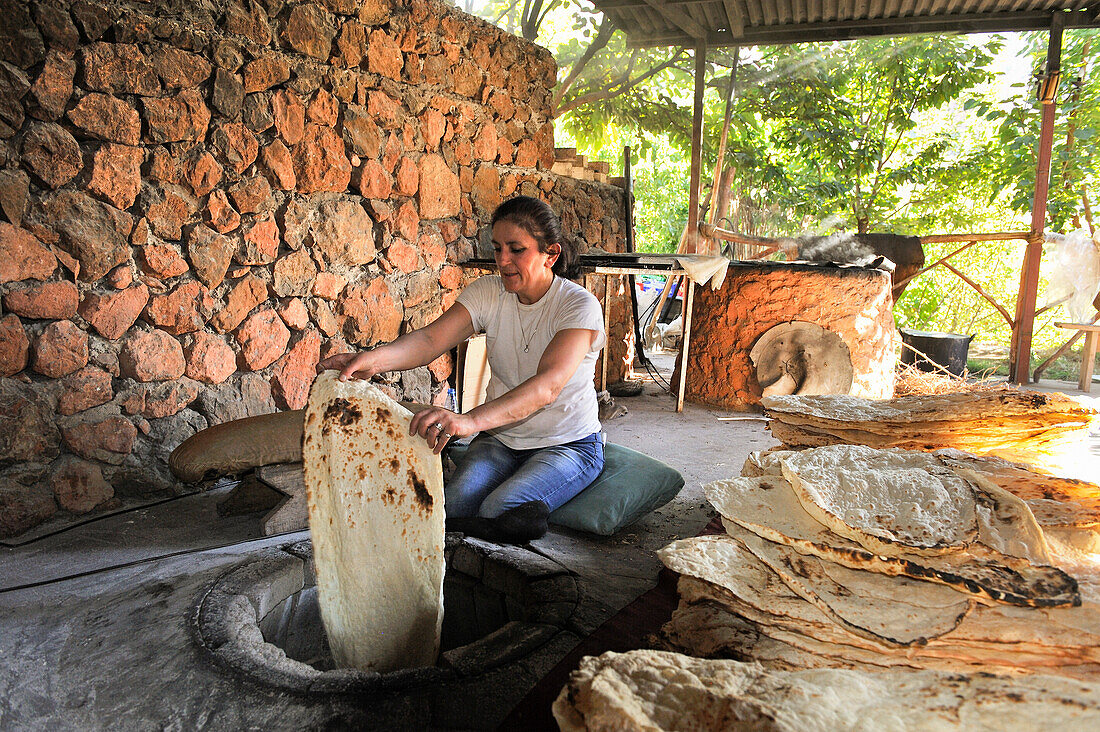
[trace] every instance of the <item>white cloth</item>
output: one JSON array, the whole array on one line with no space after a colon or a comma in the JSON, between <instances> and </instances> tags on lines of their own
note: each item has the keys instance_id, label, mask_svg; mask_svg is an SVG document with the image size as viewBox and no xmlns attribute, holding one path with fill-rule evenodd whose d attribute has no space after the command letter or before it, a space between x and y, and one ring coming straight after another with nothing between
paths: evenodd
<instances>
[{"instance_id":1,"label":"white cloth","mask_svg":"<svg viewBox=\"0 0 1100 732\"><path fill-rule=\"evenodd\" d=\"M701 285L710 282L712 290L718 290L724 281L730 260L723 256L711 255L677 255L676 259L678 264L687 272L687 276L695 283Z\"/></svg>"},{"instance_id":2,"label":"white cloth","mask_svg":"<svg viewBox=\"0 0 1100 732\"><path fill-rule=\"evenodd\" d=\"M518 422L491 430L491 434L512 449L532 449L567 443L601 430L594 378L597 355L606 342L601 306L595 296L579 285L556 276L547 293L538 301L530 305L521 304L516 295L505 290L498 275L482 276L463 290L457 300L470 314L475 332L484 332L491 375L486 394L488 401L497 398L534 376L544 351L557 332L566 329L578 328L596 331L599 335L577 369L554 402Z\"/></svg>"}]
</instances>

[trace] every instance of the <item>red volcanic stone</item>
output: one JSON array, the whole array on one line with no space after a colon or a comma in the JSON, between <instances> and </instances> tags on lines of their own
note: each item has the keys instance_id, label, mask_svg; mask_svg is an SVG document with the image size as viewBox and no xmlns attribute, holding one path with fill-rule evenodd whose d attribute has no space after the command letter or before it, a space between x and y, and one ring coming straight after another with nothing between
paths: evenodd
<instances>
[{"instance_id":1,"label":"red volcanic stone","mask_svg":"<svg viewBox=\"0 0 1100 732\"><path fill-rule=\"evenodd\" d=\"M336 40L336 44L339 52L338 57L339 63L345 67L351 68L359 65L366 52L366 35L364 27L360 23L353 21L346 21L343 25Z\"/></svg>"},{"instance_id":2,"label":"red volcanic stone","mask_svg":"<svg viewBox=\"0 0 1100 732\"><path fill-rule=\"evenodd\" d=\"M290 79L290 71L288 63L283 57L270 54L256 59L245 66L243 70L244 93L251 93L263 91L286 81Z\"/></svg>"},{"instance_id":3,"label":"red volcanic stone","mask_svg":"<svg viewBox=\"0 0 1100 732\"><path fill-rule=\"evenodd\" d=\"M428 364L428 368L436 382L443 382L447 381L453 371L453 361L450 352L445 352L435 360Z\"/></svg>"},{"instance_id":4,"label":"red volcanic stone","mask_svg":"<svg viewBox=\"0 0 1100 732\"><path fill-rule=\"evenodd\" d=\"M172 381L159 383L152 387L147 387L145 394L145 402L141 413L145 417L150 419L167 417L176 414L185 408L195 400L200 392L201 388L197 382L185 378Z\"/></svg>"},{"instance_id":5,"label":"red volcanic stone","mask_svg":"<svg viewBox=\"0 0 1100 732\"><path fill-rule=\"evenodd\" d=\"M286 191L294 190L297 182L294 170L293 160L289 150L280 140L274 140L260 151L260 168L268 177L271 184L280 189Z\"/></svg>"},{"instance_id":6,"label":"red volcanic stone","mask_svg":"<svg viewBox=\"0 0 1100 732\"><path fill-rule=\"evenodd\" d=\"M225 191L219 189L210 194L204 216L205 221L215 230L223 234L233 231L239 227L241 220L240 216L230 203Z\"/></svg>"},{"instance_id":7,"label":"red volcanic stone","mask_svg":"<svg viewBox=\"0 0 1100 732\"><path fill-rule=\"evenodd\" d=\"M398 210L393 223L394 231L410 241L416 241L418 237L419 223L420 219L415 207L411 202L405 202Z\"/></svg>"},{"instance_id":8,"label":"red volcanic stone","mask_svg":"<svg viewBox=\"0 0 1100 732\"><path fill-rule=\"evenodd\" d=\"M315 95L309 104L307 110L307 117L311 122L332 127L336 124L338 117L338 103L331 93L322 88Z\"/></svg>"},{"instance_id":9,"label":"red volcanic stone","mask_svg":"<svg viewBox=\"0 0 1100 732\"><path fill-rule=\"evenodd\" d=\"M228 192L237 210L242 213L258 213L270 207L271 203L271 188L266 178L256 175L242 180L230 188Z\"/></svg>"},{"instance_id":10,"label":"red volcanic stone","mask_svg":"<svg viewBox=\"0 0 1100 732\"><path fill-rule=\"evenodd\" d=\"M418 269L420 264L420 259L419 254L416 248L398 239L394 239L386 254L387 260L396 268L406 273L411 273Z\"/></svg>"},{"instance_id":11,"label":"red volcanic stone","mask_svg":"<svg viewBox=\"0 0 1100 732\"><path fill-rule=\"evenodd\" d=\"M446 246L440 234L433 231L427 231L419 237L418 246L426 266L433 269L437 268L446 260Z\"/></svg>"},{"instance_id":12,"label":"red volcanic stone","mask_svg":"<svg viewBox=\"0 0 1100 732\"><path fill-rule=\"evenodd\" d=\"M309 295L312 282L317 273L317 268L307 250L303 249L291 253L276 260L273 270L273 277L272 288L276 295L282 297Z\"/></svg>"},{"instance_id":13,"label":"red volcanic stone","mask_svg":"<svg viewBox=\"0 0 1100 732\"><path fill-rule=\"evenodd\" d=\"M13 314L9 314L0 318L0 377L10 377L22 371L27 365L30 343L19 317Z\"/></svg>"},{"instance_id":14,"label":"red volcanic stone","mask_svg":"<svg viewBox=\"0 0 1100 732\"><path fill-rule=\"evenodd\" d=\"M311 300L307 307L310 313L311 319L321 332L330 338L336 336L340 329L340 322L336 317L330 305L325 301L318 299Z\"/></svg>"},{"instance_id":15,"label":"red volcanic stone","mask_svg":"<svg viewBox=\"0 0 1100 732\"><path fill-rule=\"evenodd\" d=\"M67 117L77 128L92 137L107 141L133 146L140 144L141 118L137 110L121 100L111 95L99 93L89 93L82 98L73 109L69 110Z\"/></svg>"},{"instance_id":16,"label":"red volcanic stone","mask_svg":"<svg viewBox=\"0 0 1100 732\"><path fill-rule=\"evenodd\" d=\"M361 195L366 198L388 199L393 189L393 178L377 160L367 159L355 173L355 184Z\"/></svg>"},{"instance_id":17,"label":"red volcanic stone","mask_svg":"<svg viewBox=\"0 0 1100 732\"><path fill-rule=\"evenodd\" d=\"M418 189L419 177L418 167L414 161L406 157L401 159L397 167L395 178L397 192L402 195L410 196L415 195Z\"/></svg>"},{"instance_id":18,"label":"red volcanic stone","mask_svg":"<svg viewBox=\"0 0 1100 732\"><path fill-rule=\"evenodd\" d=\"M497 149L498 137L495 125L488 123L482 126L473 144L473 152L475 159L488 162L494 161L497 155Z\"/></svg>"},{"instance_id":19,"label":"red volcanic stone","mask_svg":"<svg viewBox=\"0 0 1100 732\"><path fill-rule=\"evenodd\" d=\"M494 166L481 166L474 175L473 187L471 191L471 198L476 212L488 216L501 204L499 169Z\"/></svg>"},{"instance_id":20,"label":"red volcanic stone","mask_svg":"<svg viewBox=\"0 0 1100 732\"><path fill-rule=\"evenodd\" d=\"M228 294L226 306L216 313L211 322L214 327L221 332L227 332L235 329L254 308L269 297L266 283L255 275L249 275L236 284Z\"/></svg>"},{"instance_id":21,"label":"red volcanic stone","mask_svg":"<svg viewBox=\"0 0 1100 732\"><path fill-rule=\"evenodd\" d=\"M406 281L403 303L407 313L410 309L429 301L438 291L437 277L430 270L424 269L411 274Z\"/></svg>"},{"instance_id":22,"label":"red volcanic stone","mask_svg":"<svg viewBox=\"0 0 1100 732\"><path fill-rule=\"evenodd\" d=\"M370 33L367 50L368 70L399 81L401 80L401 73L404 66L404 60L400 46L394 38L381 29L376 29Z\"/></svg>"},{"instance_id":23,"label":"red volcanic stone","mask_svg":"<svg viewBox=\"0 0 1100 732\"><path fill-rule=\"evenodd\" d=\"M152 142L159 143L182 141L199 141L204 139L210 124L211 114L205 103L202 92L196 89L187 89L173 97L161 98L143 98L142 103L147 127L147 139Z\"/></svg>"},{"instance_id":24,"label":"red volcanic stone","mask_svg":"<svg viewBox=\"0 0 1100 732\"><path fill-rule=\"evenodd\" d=\"M207 150L196 157L190 158L182 167L183 178L189 185L196 196L202 196L212 191L222 179L222 168L215 158Z\"/></svg>"},{"instance_id":25,"label":"red volcanic stone","mask_svg":"<svg viewBox=\"0 0 1100 732\"><path fill-rule=\"evenodd\" d=\"M170 246L149 244L140 248L141 254L141 267L147 273L165 279L178 276L188 271L188 265L177 249Z\"/></svg>"},{"instance_id":26,"label":"red volcanic stone","mask_svg":"<svg viewBox=\"0 0 1100 732\"><path fill-rule=\"evenodd\" d=\"M87 366L65 377L62 383L64 388L59 400L58 410L60 414L68 416L108 402L114 397L111 374L92 366Z\"/></svg>"},{"instance_id":27,"label":"red volcanic stone","mask_svg":"<svg viewBox=\"0 0 1100 732\"><path fill-rule=\"evenodd\" d=\"M353 154L369 159L377 158L381 154L382 134L380 129L367 109L360 105L347 105L344 110L343 127L343 136Z\"/></svg>"},{"instance_id":28,"label":"red volcanic stone","mask_svg":"<svg viewBox=\"0 0 1100 732\"><path fill-rule=\"evenodd\" d=\"M0 210L10 223L20 226L29 196L29 189L30 183L28 175L21 171L0 171Z\"/></svg>"},{"instance_id":29,"label":"red volcanic stone","mask_svg":"<svg viewBox=\"0 0 1100 732\"><path fill-rule=\"evenodd\" d=\"M3 296L4 309L26 318L63 320L76 316L78 301L78 292L75 284L67 281L58 281L36 284L9 292Z\"/></svg>"},{"instance_id":30,"label":"red volcanic stone","mask_svg":"<svg viewBox=\"0 0 1100 732\"><path fill-rule=\"evenodd\" d=\"M241 359L246 369L254 371L262 369L276 361L285 352L290 333L275 311L268 307L255 313L247 319L236 332L235 336L241 348Z\"/></svg>"},{"instance_id":31,"label":"red volcanic stone","mask_svg":"<svg viewBox=\"0 0 1100 732\"><path fill-rule=\"evenodd\" d=\"M201 329L210 318L213 311L213 301L207 289L198 281L190 281L180 285L173 291L167 294L152 297L144 312L146 319L154 325L174 335L189 333Z\"/></svg>"},{"instance_id":32,"label":"red volcanic stone","mask_svg":"<svg viewBox=\"0 0 1100 732\"><path fill-rule=\"evenodd\" d=\"M87 513L114 496L114 489L104 478L98 465L70 456L65 456L52 468L49 483L58 505L63 509L78 514Z\"/></svg>"},{"instance_id":33,"label":"red volcanic stone","mask_svg":"<svg viewBox=\"0 0 1100 732\"><path fill-rule=\"evenodd\" d=\"M254 43L262 47L267 45L272 37L267 13L263 6L254 0L232 0L227 4L225 17L222 24L224 29L229 32L245 36Z\"/></svg>"},{"instance_id":34,"label":"red volcanic stone","mask_svg":"<svg viewBox=\"0 0 1100 732\"><path fill-rule=\"evenodd\" d=\"M113 44L100 42L84 47L80 52L82 59L81 67L83 71L82 84L87 89L115 94L119 93L140 95L148 97L158 95L161 90L161 84L154 70L136 44Z\"/></svg>"},{"instance_id":35,"label":"red volcanic stone","mask_svg":"<svg viewBox=\"0 0 1100 732\"><path fill-rule=\"evenodd\" d=\"M212 103L214 107L221 115L230 119L236 118L242 110L244 99L244 87L240 76L224 69L216 69L212 98Z\"/></svg>"},{"instance_id":36,"label":"red volcanic stone","mask_svg":"<svg viewBox=\"0 0 1100 732\"><path fill-rule=\"evenodd\" d=\"M236 357L232 348L220 337L204 331L195 332L191 345L184 349L186 361L185 375L192 379L211 384L221 384L236 371Z\"/></svg>"},{"instance_id":37,"label":"red volcanic stone","mask_svg":"<svg viewBox=\"0 0 1100 732\"><path fill-rule=\"evenodd\" d=\"M58 188L74 178L83 168L83 161L77 141L61 126L53 122L32 124L22 140L22 161L29 171L45 185L51 188Z\"/></svg>"},{"instance_id":38,"label":"red volcanic stone","mask_svg":"<svg viewBox=\"0 0 1100 732\"><path fill-rule=\"evenodd\" d=\"M457 239L461 234L461 225L457 222L453 220L442 220L437 223L439 231L445 242L449 244Z\"/></svg>"},{"instance_id":39,"label":"red volcanic stone","mask_svg":"<svg viewBox=\"0 0 1100 732\"><path fill-rule=\"evenodd\" d=\"M124 342L119 355L120 371L122 375L144 382L176 379L183 375L185 370L185 360L180 342L166 331L153 329L148 331L137 330L130 334Z\"/></svg>"},{"instance_id":40,"label":"red volcanic stone","mask_svg":"<svg viewBox=\"0 0 1100 732\"><path fill-rule=\"evenodd\" d=\"M281 34L281 38L284 43L300 53L322 61L327 61L331 53L332 45L336 30L332 15L320 6L312 4L294 5Z\"/></svg>"},{"instance_id":41,"label":"red volcanic stone","mask_svg":"<svg viewBox=\"0 0 1100 732\"><path fill-rule=\"evenodd\" d=\"M174 184L179 182L179 170L178 161L164 147L157 147L152 149L151 159L147 172L148 179L168 184Z\"/></svg>"},{"instance_id":42,"label":"red volcanic stone","mask_svg":"<svg viewBox=\"0 0 1100 732\"><path fill-rule=\"evenodd\" d=\"M70 51L76 49L80 41L79 33L67 10L61 7L43 4L39 4L35 6L35 19L39 28L49 45Z\"/></svg>"},{"instance_id":43,"label":"red volcanic stone","mask_svg":"<svg viewBox=\"0 0 1100 732\"><path fill-rule=\"evenodd\" d=\"M309 389L316 376L316 366L320 359L320 348L323 338L317 331L311 330L303 334L302 338L290 348L275 366L271 381L273 393L279 405L291 409L302 409L308 400Z\"/></svg>"},{"instance_id":44,"label":"red volcanic stone","mask_svg":"<svg viewBox=\"0 0 1100 732\"><path fill-rule=\"evenodd\" d=\"M513 163L514 149L512 144L506 137L500 137L498 140L497 159L500 164L509 164Z\"/></svg>"},{"instance_id":45,"label":"red volcanic stone","mask_svg":"<svg viewBox=\"0 0 1100 732\"><path fill-rule=\"evenodd\" d=\"M27 231L4 222L0 222L0 283L32 279L45 280L56 270L57 258L34 235Z\"/></svg>"},{"instance_id":46,"label":"red volcanic stone","mask_svg":"<svg viewBox=\"0 0 1100 732\"><path fill-rule=\"evenodd\" d=\"M88 189L92 194L106 201L119 209L127 209L135 202L141 189L141 165L144 153L141 148L112 144L104 144L98 148L94 154L92 171Z\"/></svg>"},{"instance_id":47,"label":"red volcanic stone","mask_svg":"<svg viewBox=\"0 0 1100 732\"><path fill-rule=\"evenodd\" d=\"M153 67L163 83L166 90L171 91L197 87L209 78L213 67L207 60L200 56L168 45L159 45L153 53L150 60Z\"/></svg>"},{"instance_id":48,"label":"red volcanic stone","mask_svg":"<svg viewBox=\"0 0 1100 732\"><path fill-rule=\"evenodd\" d=\"M55 120L63 114L68 101L72 94L76 65L71 53L51 48L42 69L29 90L34 103L30 111L32 115L40 119Z\"/></svg>"},{"instance_id":49,"label":"red volcanic stone","mask_svg":"<svg viewBox=\"0 0 1100 732\"><path fill-rule=\"evenodd\" d=\"M54 378L65 376L87 365L89 357L88 335L71 321L62 320L51 323L43 330L34 344L34 354L32 369L36 372Z\"/></svg>"},{"instance_id":50,"label":"red volcanic stone","mask_svg":"<svg viewBox=\"0 0 1100 732\"><path fill-rule=\"evenodd\" d=\"M130 421L122 417L114 416L98 422L85 422L62 428L61 432L65 442L71 451L82 457L119 465L132 450L134 441L137 435L137 429Z\"/></svg>"},{"instance_id":51,"label":"red volcanic stone","mask_svg":"<svg viewBox=\"0 0 1100 732\"><path fill-rule=\"evenodd\" d=\"M534 141L529 139L519 141L516 151L514 164L518 167L535 167L539 161L540 157L538 147Z\"/></svg>"},{"instance_id":52,"label":"red volcanic stone","mask_svg":"<svg viewBox=\"0 0 1100 732\"><path fill-rule=\"evenodd\" d=\"M347 284L347 279L334 273L328 272L320 272L315 278L312 285L312 295L328 300L336 300L344 288Z\"/></svg>"},{"instance_id":53,"label":"red volcanic stone","mask_svg":"<svg viewBox=\"0 0 1100 732\"><path fill-rule=\"evenodd\" d=\"M422 156L419 162L419 215L425 219L440 219L458 215L461 210L461 194L458 177L450 168L441 156L432 154Z\"/></svg>"},{"instance_id":54,"label":"red volcanic stone","mask_svg":"<svg viewBox=\"0 0 1100 732\"><path fill-rule=\"evenodd\" d=\"M462 285L463 279L462 268L451 265L446 265L440 269L439 282L441 287L450 290L458 289Z\"/></svg>"},{"instance_id":55,"label":"red volcanic stone","mask_svg":"<svg viewBox=\"0 0 1100 732\"><path fill-rule=\"evenodd\" d=\"M267 264L275 261L279 246L279 229L273 216L269 213L258 219L244 231L242 240L235 256L235 260L241 265L258 265Z\"/></svg>"},{"instance_id":56,"label":"red volcanic stone","mask_svg":"<svg viewBox=\"0 0 1100 732\"><path fill-rule=\"evenodd\" d=\"M137 285L117 292L101 294L90 293L85 296L78 309L80 314L96 331L109 340L117 340L131 327L145 307L149 299L149 292L147 286L139 282Z\"/></svg>"},{"instance_id":57,"label":"red volcanic stone","mask_svg":"<svg viewBox=\"0 0 1100 732\"><path fill-rule=\"evenodd\" d=\"M367 263L375 259L377 253L374 242L373 222L362 206L351 200L337 200L324 202L319 209L317 218L311 225L314 252L320 252L325 262L353 267Z\"/></svg>"},{"instance_id":58,"label":"red volcanic stone","mask_svg":"<svg viewBox=\"0 0 1100 732\"><path fill-rule=\"evenodd\" d=\"M236 248L236 243L227 237L201 225L195 225L187 232L187 256L199 280L211 290L215 289L223 281Z\"/></svg>"},{"instance_id":59,"label":"red volcanic stone","mask_svg":"<svg viewBox=\"0 0 1100 732\"><path fill-rule=\"evenodd\" d=\"M392 129L400 127L403 121L402 107L400 103L382 91L373 90L368 93L368 102L367 106L368 112L383 128Z\"/></svg>"},{"instance_id":60,"label":"red volcanic stone","mask_svg":"<svg viewBox=\"0 0 1100 732\"><path fill-rule=\"evenodd\" d=\"M358 19L363 23L369 26L375 26L382 25L389 21L392 13L393 4L390 0L362 0L359 4Z\"/></svg>"},{"instance_id":61,"label":"red volcanic stone","mask_svg":"<svg viewBox=\"0 0 1100 732\"><path fill-rule=\"evenodd\" d=\"M143 195L143 201L148 200L145 216L152 230L161 238L174 241L178 241L181 237L183 224L189 219L190 215L188 204L182 195L168 188L153 189L147 200Z\"/></svg>"},{"instance_id":62,"label":"red volcanic stone","mask_svg":"<svg viewBox=\"0 0 1100 732\"><path fill-rule=\"evenodd\" d=\"M239 174L243 173L256 159L259 149L259 144L256 138L244 124L231 122L218 124L211 137L212 145L227 166Z\"/></svg>"},{"instance_id":63,"label":"red volcanic stone","mask_svg":"<svg viewBox=\"0 0 1100 732\"><path fill-rule=\"evenodd\" d=\"M120 290L127 288L133 283L133 273L128 265L120 265L109 272L106 278L107 284L111 287Z\"/></svg>"},{"instance_id":64,"label":"red volcanic stone","mask_svg":"<svg viewBox=\"0 0 1100 732\"><path fill-rule=\"evenodd\" d=\"M437 149L446 130L446 118L437 110L433 108L428 108L420 115L421 133L425 141L425 146L428 151L432 151Z\"/></svg>"},{"instance_id":65,"label":"red volcanic stone","mask_svg":"<svg viewBox=\"0 0 1100 732\"><path fill-rule=\"evenodd\" d=\"M356 285L347 288L338 303L338 309L344 320L344 332L350 341L362 345L367 345L383 341L390 341L397 337L403 318L403 310L400 304L394 299L384 278L376 277L368 286Z\"/></svg>"},{"instance_id":66,"label":"red volcanic stone","mask_svg":"<svg viewBox=\"0 0 1100 732\"><path fill-rule=\"evenodd\" d=\"M277 306L277 311L280 316L287 327L293 330L303 330L309 323L309 314L307 309L303 302L300 298L294 297Z\"/></svg>"},{"instance_id":67,"label":"red volcanic stone","mask_svg":"<svg viewBox=\"0 0 1100 732\"><path fill-rule=\"evenodd\" d=\"M293 156L298 191L302 193L311 193L321 191L344 192L350 183L351 165L345 153L344 143L339 134L331 128L318 125L308 125L301 143L294 148Z\"/></svg>"},{"instance_id":68,"label":"red volcanic stone","mask_svg":"<svg viewBox=\"0 0 1100 732\"><path fill-rule=\"evenodd\" d=\"M131 216L78 191L64 190L40 198L42 216L59 236L63 250L79 261L79 276L82 281L95 282L116 266L129 260L130 245L126 238L133 228L133 220Z\"/></svg>"}]
</instances>

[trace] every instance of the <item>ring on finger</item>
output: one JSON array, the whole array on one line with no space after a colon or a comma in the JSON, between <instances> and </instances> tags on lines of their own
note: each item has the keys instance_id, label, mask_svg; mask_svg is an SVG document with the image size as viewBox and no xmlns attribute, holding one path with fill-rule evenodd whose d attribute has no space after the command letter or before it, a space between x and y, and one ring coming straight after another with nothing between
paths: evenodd
<instances>
[{"instance_id":1,"label":"ring on finger","mask_svg":"<svg viewBox=\"0 0 1100 732\"><path fill-rule=\"evenodd\" d=\"M442 432L444 428L443 424L438 422L433 425L434 429L438 432Z\"/></svg>"}]
</instances>

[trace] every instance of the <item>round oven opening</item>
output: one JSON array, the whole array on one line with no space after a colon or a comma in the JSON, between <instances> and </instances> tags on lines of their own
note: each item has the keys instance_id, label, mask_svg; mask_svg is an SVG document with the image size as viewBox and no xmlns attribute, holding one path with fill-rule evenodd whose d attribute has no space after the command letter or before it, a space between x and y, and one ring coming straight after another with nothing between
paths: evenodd
<instances>
[{"instance_id":1,"label":"round oven opening","mask_svg":"<svg viewBox=\"0 0 1100 732\"><path fill-rule=\"evenodd\" d=\"M447 534L445 551L447 566L444 582L444 612L440 654L436 666L404 669L383 674L335 667L322 624L309 541L263 550L250 561L223 575L197 600L193 616L196 641L220 667L261 684L294 693L359 693L417 687L480 674L529 655L562 630L575 611L578 597L575 577L559 564L520 546L500 546L457 534Z\"/></svg>"}]
</instances>

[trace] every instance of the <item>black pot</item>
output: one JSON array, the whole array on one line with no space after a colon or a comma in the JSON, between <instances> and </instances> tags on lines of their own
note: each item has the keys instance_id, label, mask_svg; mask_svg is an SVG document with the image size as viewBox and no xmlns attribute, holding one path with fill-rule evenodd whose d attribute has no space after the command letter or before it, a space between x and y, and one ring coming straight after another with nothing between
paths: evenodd
<instances>
[{"instance_id":1,"label":"black pot","mask_svg":"<svg viewBox=\"0 0 1100 732\"><path fill-rule=\"evenodd\" d=\"M953 375L961 376L966 368L969 345L974 336L937 332L927 332L906 328L899 328L904 345L900 359L903 364L913 364L922 371L935 372L945 369Z\"/></svg>"}]
</instances>

